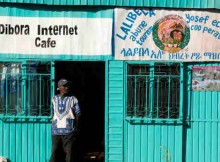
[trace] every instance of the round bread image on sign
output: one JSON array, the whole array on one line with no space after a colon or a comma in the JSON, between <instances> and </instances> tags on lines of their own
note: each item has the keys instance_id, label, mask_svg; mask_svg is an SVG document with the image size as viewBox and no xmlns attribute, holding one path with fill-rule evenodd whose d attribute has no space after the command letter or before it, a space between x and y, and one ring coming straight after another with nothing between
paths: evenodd
<instances>
[{"instance_id":1,"label":"round bread image on sign","mask_svg":"<svg viewBox=\"0 0 220 162\"><path fill-rule=\"evenodd\" d=\"M190 38L190 31L189 27L186 22L183 18L177 15L168 15L164 17L156 22L153 26L153 39L157 47L161 48L160 49L170 53L174 53L178 52L183 49L188 45Z\"/></svg>"}]
</instances>

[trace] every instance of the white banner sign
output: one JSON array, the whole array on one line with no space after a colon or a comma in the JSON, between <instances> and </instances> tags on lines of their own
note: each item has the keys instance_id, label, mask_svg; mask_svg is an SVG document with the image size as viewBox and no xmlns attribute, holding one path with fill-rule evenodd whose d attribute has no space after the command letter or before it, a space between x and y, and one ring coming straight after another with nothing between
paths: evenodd
<instances>
[{"instance_id":1,"label":"white banner sign","mask_svg":"<svg viewBox=\"0 0 220 162\"><path fill-rule=\"evenodd\" d=\"M48 18L26 17L14 17L0 16L0 45L1 43L0 53L40 54L56 54L79 55L111 55L112 53L111 47L112 29L112 18L56 18L52 17Z\"/></svg>"},{"instance_id":2,"label":"white banner sign","mask_svg":"<svg viewBox=\"0 0 220 162\"><path fill-rule=\"evenodd\" d=\"M120 8L115 10L115 56L117 60L152 60L185 61L220 61L220 14L218 13L198 11L162 10L146 9L126 9Z\"/></svg>"}]
</instances>

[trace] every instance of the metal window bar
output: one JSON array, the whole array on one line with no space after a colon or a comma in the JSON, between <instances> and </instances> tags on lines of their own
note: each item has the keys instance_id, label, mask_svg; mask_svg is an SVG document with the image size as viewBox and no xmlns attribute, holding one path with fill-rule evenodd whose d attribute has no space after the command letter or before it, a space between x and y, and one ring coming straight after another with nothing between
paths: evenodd
<instances>
[{"instance_id":1,"label":"metal window bar","mask_svg":"<svg viewBox=\"0 0 220 162\"><path fill-rule=\"evenodd\" d=\"M180 80L179 76L155 76L154 87L154 110L153 117L156 118L178 118L179 116L179 109L180 103L179 105L180 99Z\"/></svg>"},{"instance_id":2,"label":"metal window bar","mask_svg":"<svg viewBox=\"0 0 220 162\"><path fill-rule=\"evenodd\" d=\"M0 73L0 76L4 75L5 79L0 81L1 86L0 107L0 114L6 117L19 116L34 116L38 117L43 116L50 116L51 114L50 105L51 91L50 87L51 83L51 75L49 74L28 74L24 75L20 74L16 74L16 76L11 77L11 73L3 73L5 74ZM25 86L22 86L22 82L25 77ZM23 94L26 93L26 95ZM23 97L26 96L26 98ZM25 102L25 104L22 103ZM26 107L23 106L26 105Z\"/></svg>"},{"instance_id":3,"label":"metal window bar","mask_svg":"<svg viewBox=\"0 0 220 162\"><path fill-rule=\"evenodd\" d=\"M27 115L30 116L49 116L50 114L50 85L51 83L49 74L28 74L27 77L27 97L26 101L27 105Z\"/></svg>"},{"instance_id":4,"label":"metal window bar","mask_svg":"<svg viewBox=\"0 0 220 162\"><path fill-rule=\"evenodd\" d=\"M147 71L143 76L143 67L146 68L146 65L132 65L128 67L127 84L127 116L134 117L138 117L153 119L178 119L180 111L180 76L179 69L178 65L171 66L163 65L159 65L158 64L159 68L155 66L155 73L151 74ZM153 84L150 83L153 82Z\"/></svg>"},{"instance_id":5,"label":"metal window bar","mask_svg":"<svg viewBox=\"0 0 220 162\"><path fill-rule=\"evenodd\" d=\"M150 80L149 76L128 76L127 83L128 87L127 92L127 102L127 115L130 116L137 116L142 117L149 116L150 114L150 104L149 100L150 100L149 96L150 84Z\"/></svg>"},{"instance_id":6,"label":"metal window bar","mask_svg":"<svg viewBox=\"0 0 220 162\"><path fill-rule=\"evenodd\" d=\"M4 80L3 78L0 82L1 86L0 107L0 113L3 114L8 115L12 115L21 114L22 112L22 105L21 80L21 74L17 74L13 76L12 77L11 73L0 73L0 75L4 75Z\"/></svg>"},{"instance_id":7,"label":"metal window bar","mask_svg":"<svg viewBox=\"0 0 220 162\"><path fill-rule=\"evenodd\" d=\"M25 60L22 62L0 62L0 118L4 119L13 118L48 119L50 119L52 110L51 103L51 97L54 92L54 62L48 61L43 61L43 62L31 60L26 62Z\"/></svg>"},{"instance_id":8,"label":"metal window bar","mask_svg":"<svg viewBox=\"0 0 220 162\"><path fill-rule=\"evenodd\" d=\"M149 108L150 108L148 100L148 95L144 95L147 96L144 98L140 97L144 94L149 94L145 92L148 91L149 91L149 77L145 77L147 76L144 74L149 74L149 69L145 68L146 66L146 65L140 68L140 70L138 65L130 65L132 66L128 66L128 74L133 74L131 75L127 75L127 105L128 103L127 114L129 116L136 116L143 117L148 114L150 114L147 112L150 112ZM140 72L145 75L141 75ZM140 75L134 75L136 74L140 74Z\"/></svg>"}]
</instances>

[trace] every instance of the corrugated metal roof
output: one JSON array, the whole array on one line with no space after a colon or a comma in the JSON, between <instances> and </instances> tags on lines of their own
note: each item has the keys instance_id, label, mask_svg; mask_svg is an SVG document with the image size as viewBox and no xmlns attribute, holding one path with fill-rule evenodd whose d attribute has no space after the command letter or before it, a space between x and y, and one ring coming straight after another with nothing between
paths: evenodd
<instances>
[{"instance_id":1,"label":"corrugated metal roof","mask_svg":"<svg viewBox=\"0 0 220 162\"><path fill-rule=\"evenodd\" d=\"M129 6L148 7L163 7L182 8L196 8L200 9L211 8L215 8L220 9L220 0L0 0L0 4L1 2L12 3L25 3L38 4L57 5L96 5L101 6L99 5L106 6Z\"/></svg>"}]
</instances>

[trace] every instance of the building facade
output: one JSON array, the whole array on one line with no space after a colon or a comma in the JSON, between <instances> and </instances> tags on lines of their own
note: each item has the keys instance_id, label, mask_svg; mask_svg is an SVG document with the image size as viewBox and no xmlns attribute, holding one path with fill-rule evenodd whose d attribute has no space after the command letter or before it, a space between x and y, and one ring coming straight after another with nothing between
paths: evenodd
<instances>
[{"instance_id":1,"label":"building facade","mask_svg":"<svg viewBox=\"0 0 220 162\"><path fill-rule=\"evenodd\" d=\"M182 0L176 1L141 1L137 0L123 1L95 1L91 0L85 1L54 1L0 1L0 66L1 91L0 106L0 156L5 157L12 162L49 162L51 151L51 137L50 133L51 119L51 98L56 92L57 81L63 77L73 81L73 93L78 98L82 111L82 120L80 124L78 139L79 161L84 161L89 152L104 152L104 162L215 162L220 161L220 113L219 108L220 92L220 18L219 14L220 2L216 1L186 1Z\"/></svg>"}]
</instances>

